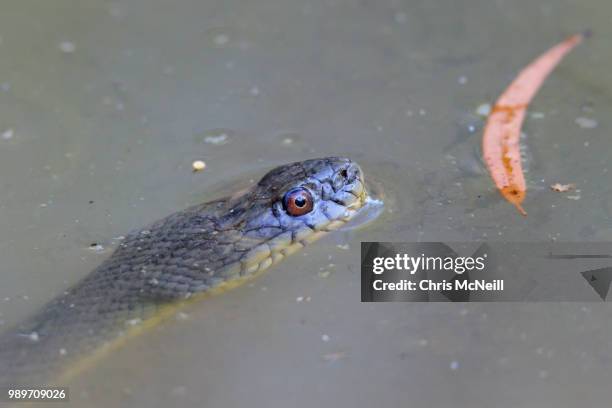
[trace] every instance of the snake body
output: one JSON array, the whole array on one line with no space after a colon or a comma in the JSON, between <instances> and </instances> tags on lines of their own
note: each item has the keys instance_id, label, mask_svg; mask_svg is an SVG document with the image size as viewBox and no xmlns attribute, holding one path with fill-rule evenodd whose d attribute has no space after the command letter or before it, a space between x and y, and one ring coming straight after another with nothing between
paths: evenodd
<instances>
[{"instance_id":1,"label":"snake body","mask_svg":"<svg viewBox=\"0 0 612 408\"><path fill-rule=\"evenodd\" d=\"M65 381L82 370L84 360L108 350L150 325L182 302L229 287L254 276L310 242L350 220L363 205L367 197L361 170L357 164L346 158L330 157L287 164L271 170L256 184L244 193L202 204L177 212L142 229L128 234L111 256L77 284L49 303L31 317L0 335L0 386L14 386L54 384ZM301 214L308 207L302 206L305 196L311 199L311 211Z\"/></svg>"}]
</instances>

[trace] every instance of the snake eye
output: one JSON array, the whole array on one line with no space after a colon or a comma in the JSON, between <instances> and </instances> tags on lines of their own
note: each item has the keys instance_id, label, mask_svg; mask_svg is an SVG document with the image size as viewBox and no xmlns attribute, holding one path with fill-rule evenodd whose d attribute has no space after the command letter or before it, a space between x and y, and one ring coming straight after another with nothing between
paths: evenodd
<instances>
[{"instance_id":1,"label":"snake eye","mask_svg":"<svg viewBox=\"0 0 612 408\"><path fill-rule=\"evenodd\" d=\"M309 213L313 208L313 198L310 192L303 188L299 188L288 191L283 198L283 206L285 210L289 215L294 216L300 216Z\"/></svg>"}]
</instances>

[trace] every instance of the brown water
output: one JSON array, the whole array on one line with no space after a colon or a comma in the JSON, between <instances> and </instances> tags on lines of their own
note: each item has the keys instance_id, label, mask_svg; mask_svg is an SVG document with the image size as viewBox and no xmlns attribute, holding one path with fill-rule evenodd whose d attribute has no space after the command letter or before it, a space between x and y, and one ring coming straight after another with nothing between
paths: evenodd
<instances>
[{"instance_id":1,"label":"brown water","mask_svg":"<svg viewBox=\"0 0 612 408\"><path fill-rule=\"evenodd\" d=\"M612 3L606 0L434 1L139 0L113 1L4 1L0 11L0 319L5 327L19 320L83 276L108 255L116 237L181 208L210 198L282 162L335 154L353 157L386 193L386 213L366 229L336 234L292 257L257 282L193 307L178 321L169 322L115 354L70 385L73 407L197 407L356 406L475 407L609 407L609 381L612 362L612 310L604 304L360 304L359 299L359 242L363 240L612 240L612 191L609 180L612 76L609 42L612 35ZM563 62L536 97L525 125L529 187L526 219L499 198L477 158L482 119L474 112L480 104L492 101L521 67L558 40L589 27L596 34ZM578 200L548 190L556 182L578 184ZM206 171L192 175L191 161L205 159ZM206 136L227 135L226 144L206 144ZM577 125L577 117L597 120L594 129ZM93 242L107 248L99 253L88 248Z\"/></svg>"}]
</instances>

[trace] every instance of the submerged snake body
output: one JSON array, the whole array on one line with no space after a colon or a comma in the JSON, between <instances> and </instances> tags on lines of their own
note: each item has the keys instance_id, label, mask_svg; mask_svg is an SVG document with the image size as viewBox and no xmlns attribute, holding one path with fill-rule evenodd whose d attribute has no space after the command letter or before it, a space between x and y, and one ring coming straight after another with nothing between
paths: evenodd
<instances>
[{"instance_id":1,"label":"submerged snake body","mask_svg":"<svg viewBox=\"0 0 612 408\"><path fill-rule=\"evenodd\" d=\"M151 320L166 307L198 294L210 292L236 281L243 280L265 269L301 247L349 220L363 204L367 196L359 166L345 158L324 158L284 165L269 172L253 188L242 194L195 206L171 215L127 236L111 256L80 282L44 307L40 312L0 336L0 386L42 385L67 379L78 371L73 368L85 357L111 344ZM297 189L313 198L310 212L296 216L287 209L286 194Z\"/></svg>"}]
</instances>

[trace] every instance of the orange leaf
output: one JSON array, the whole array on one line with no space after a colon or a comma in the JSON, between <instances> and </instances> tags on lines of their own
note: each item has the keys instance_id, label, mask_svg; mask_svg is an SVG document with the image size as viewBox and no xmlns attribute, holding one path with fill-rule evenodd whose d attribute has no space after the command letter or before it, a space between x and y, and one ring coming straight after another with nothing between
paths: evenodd
<instances>
[{"instance_id":1,"label":"orange leaf","mask_svg":"<svg viewBox=\"0 0 612 408\"><path fill-rule=\"evenodd\" d=\"M516 206L522 215L528 215L521 205L525 197L526 191L525 177L522 170L519 143L520 133L526 110L530 102L547 77L565 55L584 39L585 34L575 34L550 49L524 68L497 100L488 117L483 136L482 145L484 159L494 182L504 198Z\"/></svg>"}]
</instances>

